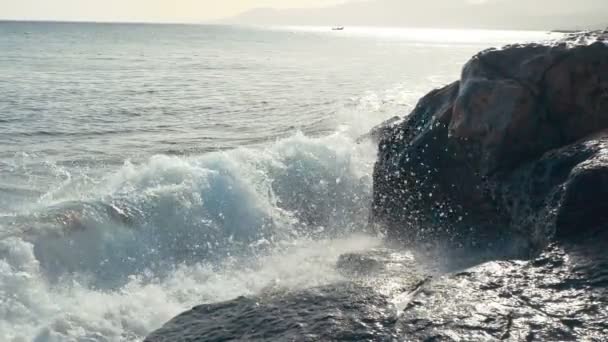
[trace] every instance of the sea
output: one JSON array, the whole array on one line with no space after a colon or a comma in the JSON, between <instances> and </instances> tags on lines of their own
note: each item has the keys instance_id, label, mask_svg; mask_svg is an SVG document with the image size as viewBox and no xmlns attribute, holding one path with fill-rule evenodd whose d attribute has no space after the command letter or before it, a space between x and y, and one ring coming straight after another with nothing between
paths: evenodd
<instances>
[{"instance_id":1,"label":"sea","mask_svg":"<svg viewBox=\"0 0 608 342\"><path fill-rule=\"evenodd\" d=\"M343 276L334 269L339 255L374 248L384 243L381 236L369 231L367 223L372 191L372 174L377 146L369 140L358 140L376 125L396 115L406 116L424 93L458 79L463 64L476 52L505 44L553 38L546 32L347 27L342 32L326 27L248 27L242 26L17 22L0 22L0 341L138 341L176 315L196 305L254 295L273 285L296 290L340 281Z\"/></svg>"}]
</instances>

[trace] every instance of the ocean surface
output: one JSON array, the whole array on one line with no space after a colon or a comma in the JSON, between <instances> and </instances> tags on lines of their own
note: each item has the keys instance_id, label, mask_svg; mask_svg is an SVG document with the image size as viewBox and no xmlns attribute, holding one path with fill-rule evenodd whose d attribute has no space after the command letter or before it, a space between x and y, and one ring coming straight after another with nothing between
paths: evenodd
<instances>
[{"instance_id":1,"label":"ocean surface","mask_svg":"<svg viewBox=\"0 0 608 342\"><path fill-rule=\"evenodd\" d=\"M138 341L177 314L198 304L215 302L258 293L271 286L298 289L335 282L342 278L333 266L340 254L371 248L383 242L366 230L376 148L371 142L355 143L357 138L387 118L408 113L422 94L458 78L462 64L477 51L509 43L552 38L545 32L459 31L348 27L343 32L317 27L238 27L224 26L0 22L0 341Z\"/></svg>"}]
</instances>

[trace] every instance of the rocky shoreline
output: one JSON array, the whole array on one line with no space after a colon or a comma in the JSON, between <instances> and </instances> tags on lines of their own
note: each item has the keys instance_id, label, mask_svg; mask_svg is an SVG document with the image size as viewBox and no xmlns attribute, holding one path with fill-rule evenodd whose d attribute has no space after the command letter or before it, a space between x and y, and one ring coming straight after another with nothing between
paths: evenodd
<instances>
[{"instance_id":1,"label":"rocky shoreline","mask_svg":"<svg viewBox=\"0 0 608 342\"><path fill-rule=\"evenodd\" d=\"M374 192L370 224L387 235L387 240L397 246L409 245L412 250L428 247L414 255L404 254L401 248L384 248L357 255L344 255L336 265L349 279L343 283L299 291L272 290L255 298L238 298L229 302L200 306L179 316L148 337L145 341L285 340L294 341L396 341L400 340L441 341L604 341L608 336L608 229L608 63L608 34L604 32L567 34L563 40L538 44L513 45L481 52L464 65L461 80L427 94L404 120L394 120L373 130L371 136L379 140L379 152L374 174ZM472 256L468 268L454 266L438 271L431 267L422 268L420 259L439 247Z\"/></svg>"}]
</instances>

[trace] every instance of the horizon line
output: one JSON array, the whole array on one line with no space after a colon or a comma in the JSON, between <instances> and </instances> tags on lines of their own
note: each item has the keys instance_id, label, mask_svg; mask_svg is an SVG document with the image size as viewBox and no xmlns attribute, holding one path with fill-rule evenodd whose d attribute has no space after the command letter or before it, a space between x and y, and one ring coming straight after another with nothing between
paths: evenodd
<instances>
[{"instance_id":1,"label":"horizon line","mask_svg":"<svg viewBox=\"0 0 608 342\"><path fill-rule=\"evenodd\" d=\"M61 24L87 24L110 25L172 25L195 26L230 26L255 27L332 27L327 25L303 24L256 24L232 22L223 20L205 21L195 21L191 22L185 21L139 21L119 20L115 21L111 20L65 19L26 19L0 18L0 23L38 23ZM446 30L473 30L496 31L521 31L556 32L560 29L538 29L534 30L517 28L490 28L468 27L447 27L413 26L398 26L370 25L355 25L346 25L350 27L369 28L390 28L413 29ZM592 29L577 29L567 31L592 31Z\"/></svg>"}]
</instances>

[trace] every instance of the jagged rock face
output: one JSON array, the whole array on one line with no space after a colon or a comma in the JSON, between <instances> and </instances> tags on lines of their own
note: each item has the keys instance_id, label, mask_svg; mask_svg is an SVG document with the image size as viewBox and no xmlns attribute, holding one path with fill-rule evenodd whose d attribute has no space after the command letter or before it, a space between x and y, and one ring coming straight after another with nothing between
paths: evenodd
<instances>
[{"instance_id":1,"label":"jagged rock face","mask_svg":"<svg viewBox=\"0 0 608 342\"><path fill-rule=\"evenodd\" d=\"M580 198L593 199L603 194L606 190L588 192L589 184L603 179L608 170L603 158L595 160L592 172L580 173L578 165L600 152L604 145L586 146L594 142L588 141L581 145L577 141L608 127L608 46L601 42L588 45L574 45L563 42L550 45L531 44L510 46L481 52L464 66L460 81L426 95L402 124L393 126L380 142L378 160L374 172L374 200L371 220L373 224L386 228L391 236L412 242L445 239L461 244L484 244L514 237L526 240L533 246L543 246L555 232L560 234L572 228L566 223L577 215L565 212L574 208L585 216L603 214L603 205L588 206L582 211ZM552 163L560 168L547 178L538 177L541 168L553 168ZM529 197L523 190L526 186L535 190ZM570 160L560 153L576 154ZM573 144L572 148L558 149Z\"/></svg>"}]
</instances>

